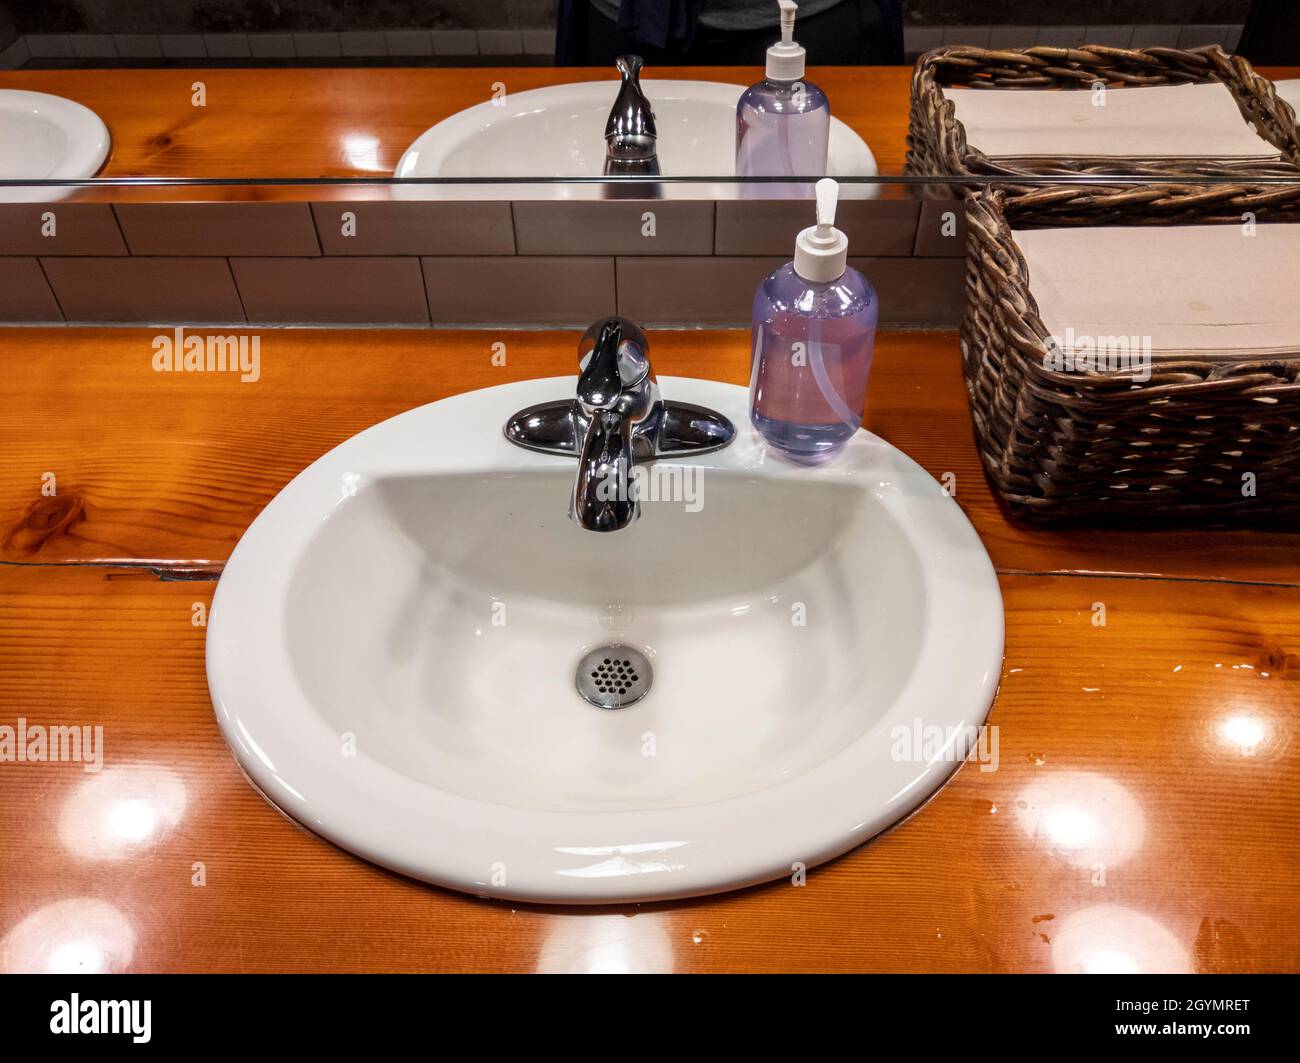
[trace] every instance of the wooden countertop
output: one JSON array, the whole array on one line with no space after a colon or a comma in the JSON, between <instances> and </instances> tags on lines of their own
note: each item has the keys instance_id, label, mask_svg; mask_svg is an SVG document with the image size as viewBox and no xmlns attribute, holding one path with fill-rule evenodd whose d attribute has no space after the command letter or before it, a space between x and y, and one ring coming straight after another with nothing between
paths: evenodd
<instances>
[{"instance_id":1,"label":"wooden countertop","mask_svg":"<svg viewBox=\"0 0 1300 1063\"><path fill-rule=\"evenodd\" d=\"M759 970L1054 971L1109 965L1227 972L1295 969L1300 962L1300 726L1300 535L1254 532L1028 531L1005 520L979 471L952 333L881 335L866 423L938 476L956 474L956 494L998 567L1007 614L1006 662L991 719L1001 734L998 771L967 765L917 814L884 836L811 873L804 888L780 883L692 902L575 910L480 901L385 873L293 826L253 792L220 738L207 695L203 629L192 624L194 602L209 604L222 562L252 517L302 467L364 427L413 406L474 387L573 371L575 333L263 330L260 382L152 372L152 329L0 330L0 636L0 722L102 723L109 759L97 776L76 766L0 763L0 965L153 970ZM652 337L657 371L744 383L748 372L745 332L657 332ZM494 341L507 343L507 366L490 364ZM1106 604L1107 626L1092 624L1096 602ZM47 472L56 475L57 495L40 493Z\"/></svg>"}]
</instances>

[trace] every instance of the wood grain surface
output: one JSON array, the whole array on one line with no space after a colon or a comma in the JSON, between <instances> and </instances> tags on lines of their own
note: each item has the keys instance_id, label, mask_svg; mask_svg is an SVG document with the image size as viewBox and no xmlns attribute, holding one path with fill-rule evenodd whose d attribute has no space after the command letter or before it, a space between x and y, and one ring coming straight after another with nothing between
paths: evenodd
<instances>
[{"instance_id":1,"label":"wood grain surface","mask_svg":"<svg viewBox=\"0 0 1300 1063\"><path fill-rule=\"evenodd\" d=\"M158 373L152 368L154 330L132 329L6 329L0 335L7 371L0 375L0 452L0 560L36 562L116 562L218 567L257 512L302 468L361 429L414 406L456 393L519 379L576 373L577 332L261 330L261 379L244 384L233 374ZM1000 571L1095 573L1300 584L1300 534L1285 532L1109 529L1040 530L1009 522L988 488L974 446L954 333L882 333L878 342L868 402L866 427L898 446L940 480L951 473L958 501L976 526ZM743 330L686 330L653 332L653 359L659 375L701 376L742 384L748 381L749 338ZM492 365L492 343L506 342L506 366ZM56 496L42 494L45 473L55 474Z\"/></svg>"}]
</instances>

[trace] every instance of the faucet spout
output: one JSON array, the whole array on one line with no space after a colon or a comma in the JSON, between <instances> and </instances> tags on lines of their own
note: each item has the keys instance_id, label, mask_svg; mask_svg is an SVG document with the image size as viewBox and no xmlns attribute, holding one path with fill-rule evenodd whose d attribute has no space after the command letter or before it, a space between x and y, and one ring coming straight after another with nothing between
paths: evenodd
<instances>
[{"instance_id":1,"label":"faucet spout","mask_svg":"<svg viewBox=\"0 0 1300 1063\"><path fill-rule=\"evenodd\" d=\"M626 419L610 413L600 413L590 421L582 445L570 516L584 529L602 532L622 530L639 518L640 512L633 475L632 426Z\"/></svg>"},{"instance_id":2,"label":"faucet spout","mask_svg":"<svg viewBox=\"0 0 1300 1063\"><path fill-rule=\"evenodd\" d=\"M624 529L641 515L635 480L634 430L659 407L658 387L648 357L648 339L640 328L626 318L609 317L590 326L580 346L582 360L576 398L577 409L585 425L578 453L579 466L569 514L584 529L604 532Z\"/></svg>"}]
</instances>

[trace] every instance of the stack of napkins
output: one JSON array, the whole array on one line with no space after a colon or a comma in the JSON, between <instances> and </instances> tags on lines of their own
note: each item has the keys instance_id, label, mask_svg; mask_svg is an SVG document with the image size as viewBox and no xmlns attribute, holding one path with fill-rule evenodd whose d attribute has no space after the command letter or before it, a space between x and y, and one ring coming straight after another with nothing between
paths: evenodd
<instances>
[{"instance_id":1,"label":"stack of napkins","mask_svg":"<svg viewBox=\"0 0 1300 1063\"><path fill-rule=\"evenodd\" d=\"M1223 225L1155 227L1086 227L1016 231L1014 236L1028 267L1029 287L1048 331L1066 353L1106 347L1111 339L1122 336L1154 357L1219 355L1245 358L1300 354L1300 224Z\"/></svg>"},{"instance_id":2,"label":"stack of napkins","mask_svg":"<svg viewBox=\"0 0 1300 1063\"><path fill-rule=\"evenodd\" d=\"M1281 157L1278 149L1258 135L1242 115L1228 88L1220 82L1129 88L1052 90L944 88L944 97L954 103L956 117L966 130L968 144L992 158L1045 157L1143 159L1181 158L1196 159L1265 159Z\"/></svg>"}]
</instances>

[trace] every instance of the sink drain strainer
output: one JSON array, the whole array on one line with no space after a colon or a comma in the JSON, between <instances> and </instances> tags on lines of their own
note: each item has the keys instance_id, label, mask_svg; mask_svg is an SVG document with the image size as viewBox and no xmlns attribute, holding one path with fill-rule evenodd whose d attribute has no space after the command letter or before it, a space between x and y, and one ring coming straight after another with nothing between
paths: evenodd
<instances>
[{"instance_id":1,"label":"sink drain strainer","mask_svg":"<svg viewBox=\"0 0 1300 1063\"><path fill-rule=\"evenodd\" d=\"M587 702L604 709L620 709L641 700L649 691L653 678L650 662L642 653L627 646L610 645L596 648L583 657L577 668L575 680L578 691Z\"/></svg>"}]
</instances>

